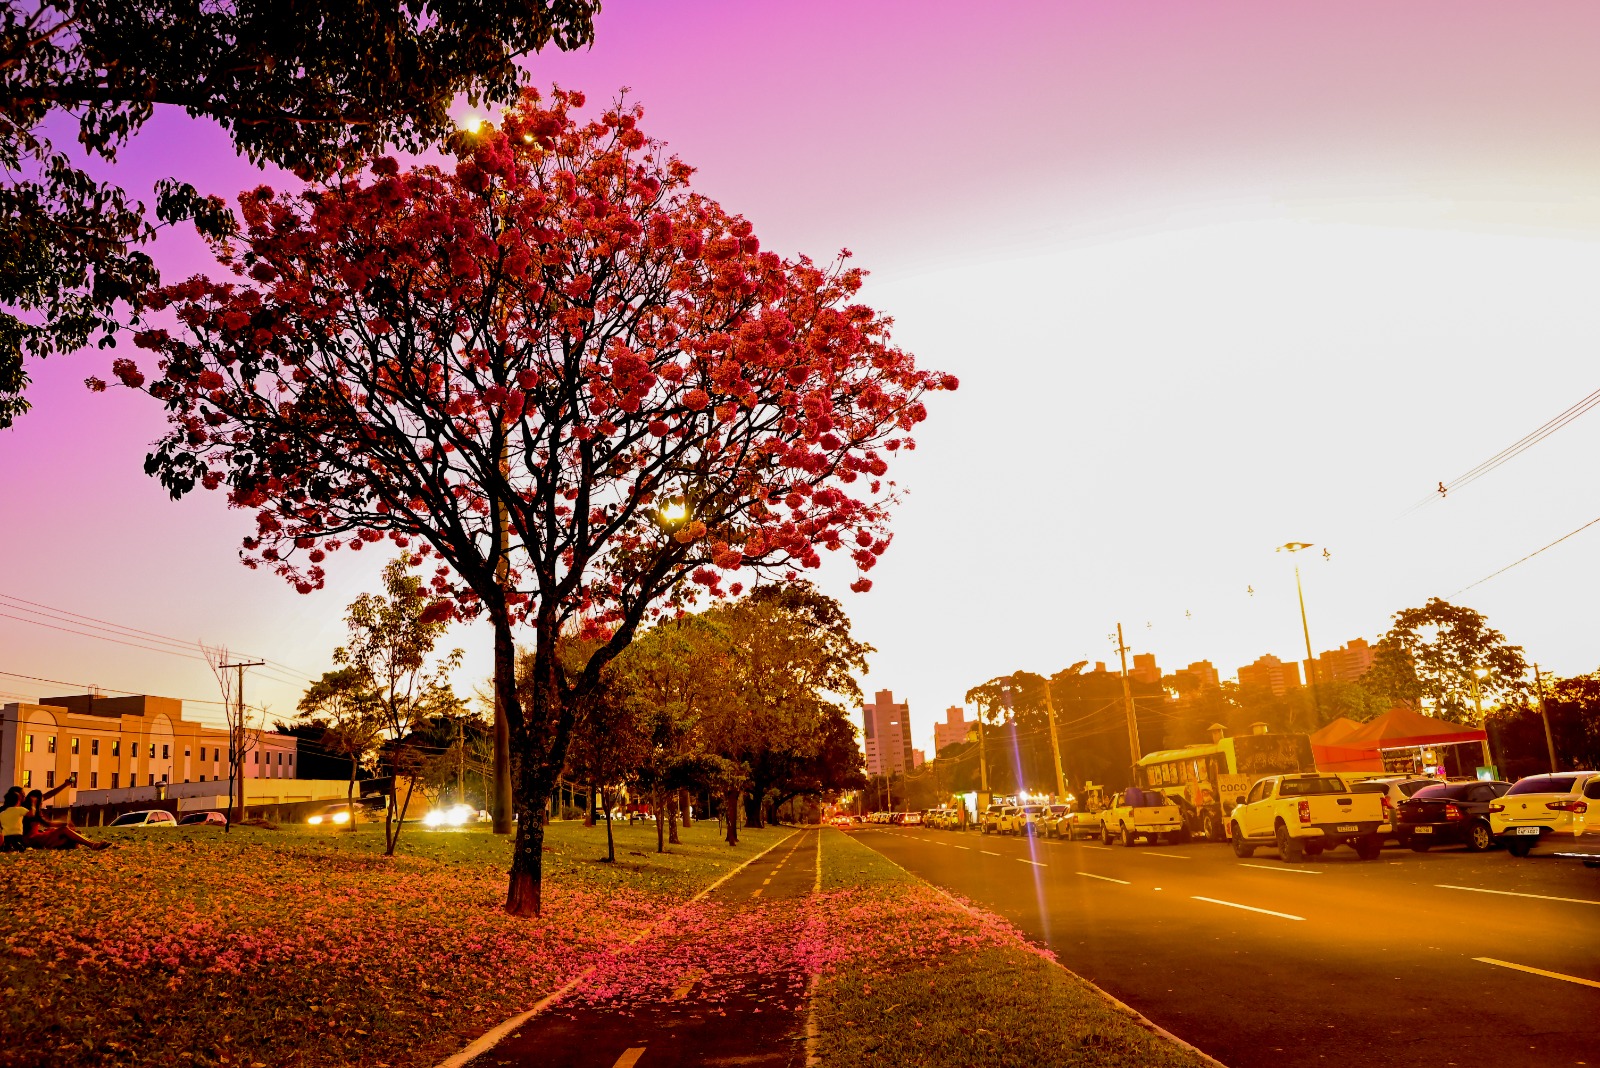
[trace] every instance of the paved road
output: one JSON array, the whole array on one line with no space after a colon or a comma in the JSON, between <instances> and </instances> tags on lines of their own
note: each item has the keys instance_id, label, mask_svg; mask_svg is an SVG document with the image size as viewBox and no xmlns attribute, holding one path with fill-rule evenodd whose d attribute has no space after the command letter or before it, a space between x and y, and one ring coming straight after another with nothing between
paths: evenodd
<instances>
[{"instance_id":1,"label":"paved road","mask_svg":"<svg viewBox=\"0 0 1600 1068\"><path fill-rule=\"evenodd\" d=\"M915 873L1002 915L1054 950L1062 963L1233 1068L1301 1065L1532 1068L1600 1064L1600 873L1570 862L1489 853L1384 851L1376 862L1360 862L1348 848L1291 867L1268 848L1241 862L1223 845L1125 847L870 825L853 829L858 838Z\"/></svg>"},{"instance_id":2,"label":"paved road","mask_svg":"<svg viewBox=\"0 0 1600 1068\"><path fill-rule=\"evenodd\" d=\"M680 976L668 976L659 992L647 986L625 997L595 1001L575 996L557 1003L471 1063L473 1068L684 1068L688 1066L740 1066L744 1068L801 1068L804 1064L804 974L715 973L695 968ZM720 886L711 897L730 910L748 909L760 901L804 896L813 892L817 871L817 830L797 832ZM660 957L671 933L639 944L633 951Z\"/></svg>"}]
</instances>

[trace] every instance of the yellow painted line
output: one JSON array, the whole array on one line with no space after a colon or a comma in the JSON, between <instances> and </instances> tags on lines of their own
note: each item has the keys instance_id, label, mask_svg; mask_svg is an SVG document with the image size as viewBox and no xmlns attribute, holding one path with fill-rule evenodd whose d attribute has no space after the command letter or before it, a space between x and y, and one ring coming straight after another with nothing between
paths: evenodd
<instances>
[{"instance_id":1,"label":"yellow painted line","mask_svg":"<svg viewBox=\"0 0 1600 1068\"><path fill-rule=\"evenodd\" d=\"M1098 875L1091 873L1079 871L1075 874L1093 879L1115 883L1123 885L1130 885L1129 881L1115 878Z\"/></svg>"},{"instance_id":2,"label":"yellow painted line","mask_svg":"<svg viewBox=\"0 0 1600 1068\"><path fill-rule=\"evenodd\" d=\"M612 1068L633 1068L646 1051L646 1047L634 1047L625 1051L614 1064Z\"/></svg>"},{"instance_id":3,"label":"yellow painted line","mask_svg":"<svg viewBox=\"0 0 1600 1068\"><path fill-rule=\"evenodd\" d=\"M1264 914L1296 921L1304 921L1305 917L1255 907L1213 898L1194 895L1192 899L1247 911Z\"/></svg>"},{"instance_id":4,"label":"yellow painted line","mask_svg":"<svg viewBox=\"0 0 1600 1068\"><path fill-rule=\"evenodd\" d=\"M759 896L762 892L762 888L758 888L752 892L750 896L753 897Z\"/></svg>"},{"instance_id":5,"label":"yellow painted line","mask_svg":"<svg viewBox=\"0 0 1600 1068\"><path fill-rule=\"evenodd\" d=\"M1600 988L1600 981L1591 980L1528 966L1486 957L1477 957L1473 960L1488 964L1596 988Z\"/></svg>"},{"instance_id":6,"label":"yellow painted line","mask_svg":"<svg viewBox=\"0 0 1600 1068\"><path fill-rule=\"evenodd\" d=\"M1440 888L1444 888L1506 896L1515 896L1570 903L1575 903L1593 905L1600 905L1600 900L1582 899L1516 892L1442 884L1434 884Z\"/></svg>"},{"instance_id":7,"label":"yellow painted line","mask_svg":"<svg viewBox=\"0 0 1600 1068\"><path fill-rule=\"evenodd\" d=\"M692 979L675 990L672 996L673 1000L683 1000L688 994L695 984L696 980Z\"/></svg>"}]
</instances>

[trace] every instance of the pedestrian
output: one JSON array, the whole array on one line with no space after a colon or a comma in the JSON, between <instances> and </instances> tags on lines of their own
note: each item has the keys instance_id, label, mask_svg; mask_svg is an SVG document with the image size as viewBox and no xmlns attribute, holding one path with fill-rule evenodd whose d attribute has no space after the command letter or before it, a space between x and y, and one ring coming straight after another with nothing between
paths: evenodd
<instances>
[{"instance_id":1,"label":"pedestrian","mask_svg":"<svg viewBox=\"0 0 1600 1068\"><path fill-rule=\"evenodd\" d=\"M24 828L24 820L28 812L23 803L23 789L19 786L13 786L4 794L4 803L0 810L0 836L0 852L21 852L25 847L23 834Z\"/></svg>"},{"instance_id":2,"label":"pedestrian","mask_svg":"<svg viewBox=\"0 0 1600 1068\"><path fill-rule=\"evenodd\" d=\"M47 819L43 813L44 794L35 789L26 797L28 811L23 820L23 839L27 848L59 849L71 849L81 844L97 851L110 847L111 842L97 842L83 835L68 823L57 824Z\"/></svg>"}]
</instances>

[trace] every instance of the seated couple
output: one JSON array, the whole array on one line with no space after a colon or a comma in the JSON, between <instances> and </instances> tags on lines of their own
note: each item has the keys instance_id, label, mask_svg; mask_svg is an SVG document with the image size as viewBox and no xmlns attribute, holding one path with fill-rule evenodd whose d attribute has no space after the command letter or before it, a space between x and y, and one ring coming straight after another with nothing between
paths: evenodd
<instances>
[{"instance_id":1,"label":"seated couple","mask_svg":"<svg viewBox=\"0 0 1600 1068\"><path fill-rule=\"evenodd\" d=\"M0 812L0 833L4 834L0 851L18 851L26 848L69 849L82 845L97 850L107 848L111 843L91 840L67 823L55 823L44 817L44 800L74 782L71 778L48 794L35 789L25 795L21 786L13 786L7 791Z\"/></svg>"}]
</instances>

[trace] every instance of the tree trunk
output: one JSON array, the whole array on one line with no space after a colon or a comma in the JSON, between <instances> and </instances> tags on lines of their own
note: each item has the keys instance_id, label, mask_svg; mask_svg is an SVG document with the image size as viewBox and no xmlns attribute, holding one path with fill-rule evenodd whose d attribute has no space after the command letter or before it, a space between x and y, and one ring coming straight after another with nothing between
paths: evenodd
<instances>
[{"instance_id":1,"label":"tree trunk","mask_svg":"<svg viewBox=\"0 0 1600 1068\"><path fill-rule=\"evenodd\" d=\"M733 790L724 793L724 807L726 826L726 843L731 846L738 844L738 825L741 791Z\"/></svg>"},{"instance_id":2,"label":"tree trunk","mask_svg":"<svg viewBox=\"0 0 1600 1068\"><path fill-rule=\"evenodd\" d=\"M356 831L356 819L354 813L353 797L356 780L356 760L352 754L350 775L347 787L347 808L348 820L346 829L351 832Z\"/></svg>"},{"instance_id":3,"label":"tree trunk","mask_svg":"<svg viewBox=\"0 0 1600 1068\"><path fill-rule=\"evenodd\" d=\"M669 844L681 844L678 833L678 798L676 792L668 795L667 808L669 835Z\"/></svg>"},{"instance_id":4,"label":"tree trunk","mask_svg":"<svg viewBox=\"0 0 1600 1068\"><path fill-rule=\"evenodd\" d=\"M514 791L517 810L512 862L505 908L513 916L536 917L540 915L542 900L542 853L545 828L532 801L525 790Z\"/></svg>"},{"instance_id":5,"label":"tree trunk","mask_svg":"<svg viewBox=\"0 0 1600 1068\"><path fill-rule=\"evenodd\" d=\"M582 824L586 827L591 827L595 825L594 809L594 805L596 793L596 787L591 783L586 798L585 811Z\"/></svg>"},{"instance_id":6,"label":"tree trunk","mask_svg":"<svg viewBox=\"0 0 1600 1068\"><path fill-rule=\"evenodd\" d=\"M681 787L678 791L678 808L681 818L682 826L686 829L691 828L691 803L688 789Z\"/></svg>"},{"instance_id":7,"label":"tree trunk","mask_svg":"<svg viewBox=\"0 0 1600 1068\"><path fill-rule=\"evenodd\" d=\"M652 810L657 834L657 851L660 855L665 852L663 803L662 792L658 788L651 791Z\"/></svg>"},{"instance_id":8,"label":"tree trunk","mask_svg":"<svg viewBox=\"0 0 1600 1068\"><path fill-rule=\"evenodd\" d=\"M615 862L614 842L609 801L602 787L601 796L602 806L605 812L605 817L608 851L607 862Z\"/></svg>"},{"instance_id":9,"label":"tree trunk","mask_svg":"<svg viewBox=\"0 0 1600 1068\"><path fill-rule=\"evenodd\" d=\"M744 804L746 825L751 828L759 829L764 826L762 810L762 794L753 788L751 792L744 797Z\"/></svg>"}]
</instances>

